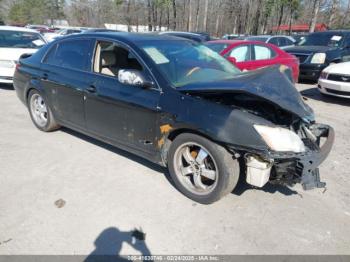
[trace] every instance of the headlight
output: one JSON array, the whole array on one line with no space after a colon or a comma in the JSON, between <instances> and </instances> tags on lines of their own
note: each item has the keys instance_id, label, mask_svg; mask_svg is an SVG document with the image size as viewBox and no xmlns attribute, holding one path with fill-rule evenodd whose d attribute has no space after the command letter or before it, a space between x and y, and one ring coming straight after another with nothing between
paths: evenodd
<instances>
[{"instance_id":1,"label":"headlight","mask_svg":"<svg viewBox=\"0 0 350 262\"><path fill-rule=\"evenodd\" d=\"M312 56L311 63L312 64L322 64L324 63L326 58L326 54L324 53L316 53Z\"/></svg>"},{"instance_id":2,"label":"headlight","mask_svg":"<svg viewBox=\"0 0 350 262\"><path fill-rule=\"evenodd\" d=\"M327 79L328 77L328 73L327 73L324 71L322 71L319 78L322 79Z\"/></svg>"},{"instance_id":3,"label":"headlight","mask_svg":"<svg viewBox=\"0 0 350 262\"><path fill-rule=\"evenodd\" d=\"M15 66L15 62L11 60L0 60L0 67L7 68L14 68Z\"/></svg>"},{"instance_id":4,"label":"headlight","mask_svg":"<svg viewBox=\"0 0 350 262\"><path fill-rule=\"evenodd\" d=\"M293 152L297 153L305 151L305 147L302 141L297 134L285 128L275 127L271 127L260 125L254 125L254 127L270 148L275 151Z\"/></svg>"}]
</instances>

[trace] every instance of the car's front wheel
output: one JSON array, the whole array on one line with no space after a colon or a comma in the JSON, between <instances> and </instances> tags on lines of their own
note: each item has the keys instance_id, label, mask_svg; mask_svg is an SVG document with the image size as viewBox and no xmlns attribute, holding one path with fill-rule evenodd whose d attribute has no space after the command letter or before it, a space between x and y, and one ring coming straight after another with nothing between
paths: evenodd
<instances>
[{"instance_id":1,"label":"car's front wheel","mask_svg":"<svg viewBox=\"0 0 350 262\"><path fill-rule=\"evenodd\" d=\"M28 96L28 107L31 118L36 127L41 130L47 132L52 131L59 128L59 126L56 122L49 107L46 102L41 93L36 90L31 90Z\"/></svg>"},{"instance_id":2,"label":"car's front wheel","mask_svg":"<svg viewBox=\"0 0 350 262\"><path fill-rule=\"evenodd\" d=\"M191 199L202 204L208 204L213 203L232 191L235 187L238 181L239 175L239 164L225 148L199 135L189 133L185 133L176 137L172 143L168 153L168 165L170 174L178 190Z\"/></svg>"}]
</instances>

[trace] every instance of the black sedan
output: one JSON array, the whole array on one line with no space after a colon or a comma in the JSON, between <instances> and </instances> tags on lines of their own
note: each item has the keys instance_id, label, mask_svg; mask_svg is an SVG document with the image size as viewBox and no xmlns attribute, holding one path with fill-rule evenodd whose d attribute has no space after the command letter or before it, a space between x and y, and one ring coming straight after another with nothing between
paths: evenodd
<instances>
[{"instance_id":1,"label":"black sedan","mask_svg":"<svg viewBox=\"0 0 350 262\"><path fill-rule=\"evenodd\" d=\"M350 61L350 30L331 30L329 31L312 33L306 36L294 47L286 48L284 51L296 56L299 60L300 64L300 71L299 78L302 80L308 80L317 81L323 69L325 69L330 64Z\"/></svg>"},{"instance_id":2,"label":"black sedan","mask_svg":"<svg viewBox=\"0 0 350 262\"><path fill-rule=\"evenodd\" d=\"M333 130L330 126L315 123L313 112L304 102L292 83L289 70L279 66L243 73L219 55L202 45L188 40L169 36L144 35L124 33L101 32L74 35L56 40L42 48L36 54L23 56L16 68L14 84L18 97L28 107L30 115L36 127L46 132L65 126L121 148L167 167L176 186L183 194L196 201L206 204L214 202L234 189L240 176L244 176L249 184L262 188L267 182L291 185L302 183L304 189L325 186L319 179L318 165L326 158L332 147L334 136ZM320 143L321 137L325 137L325 142Z\"/></svg>"}]
</instances>

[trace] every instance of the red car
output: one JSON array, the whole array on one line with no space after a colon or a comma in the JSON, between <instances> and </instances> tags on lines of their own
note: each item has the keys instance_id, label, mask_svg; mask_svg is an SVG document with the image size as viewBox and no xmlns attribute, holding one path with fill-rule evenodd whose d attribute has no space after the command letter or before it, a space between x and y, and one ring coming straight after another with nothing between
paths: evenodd
<instances>
[{"instance_id":1,"label":"red car","mask_svg":"<svg viewBox=\"0 0 350 262\"><path fill-rule=\"evenodd\" d=\"M214 41L209 41L205 43L206 46L219 53L229 61L235 65L241 70L252 70L271 65L278 64L286 65L292 69L293 77L294 81L297 82L299 74L299 61L295 56L291 55L274 45L257 41L233 40L216 40Z\"/></svg>"}]
</instances>

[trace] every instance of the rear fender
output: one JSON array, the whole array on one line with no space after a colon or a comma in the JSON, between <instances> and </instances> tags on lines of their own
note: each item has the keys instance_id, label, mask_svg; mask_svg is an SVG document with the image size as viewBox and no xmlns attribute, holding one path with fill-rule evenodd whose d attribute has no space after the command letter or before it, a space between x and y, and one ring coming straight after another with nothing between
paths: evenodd
<instances>
[{"instance_id":1,"label":"rear fender","mask_svg":"<svg viewBox=\"0 0 350 262\"><path fill-rule=\"evenodd\" d=\"M47 100L47 96L46 91L43 87L40 80L35 78L33 78L26 84L25 91L25 97L26 103L28 106L28 102L29 94L31 90L35 90L39 92L44 98L46 102Z\"/></svg>"}]
</instances>

